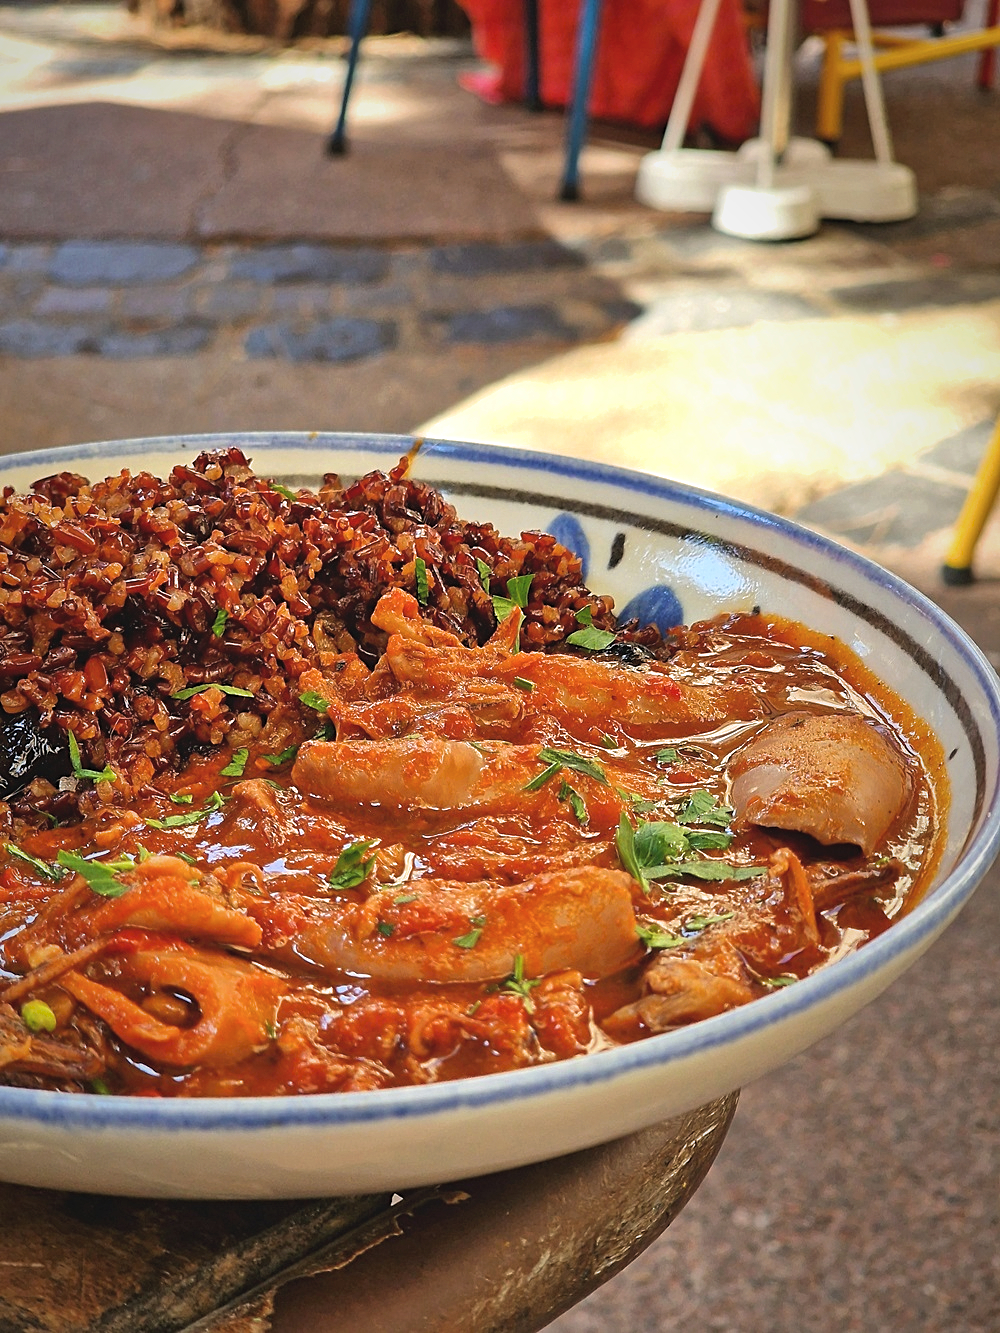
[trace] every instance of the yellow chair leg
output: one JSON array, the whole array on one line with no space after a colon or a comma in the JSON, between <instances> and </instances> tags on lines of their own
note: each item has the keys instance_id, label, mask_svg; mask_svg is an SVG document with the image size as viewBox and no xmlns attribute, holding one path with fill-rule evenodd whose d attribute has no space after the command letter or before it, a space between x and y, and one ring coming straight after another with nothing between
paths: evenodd
<instances>
[{"instance_id":1,"label":"yellow chair leg","mask_svg":"<svg viewBox=\"0 0 1000 1333\"><path fill-rule=\"evenodd\" d=\"M817 139L830 144L838 142L842 134L844 80L841 73L844 33L832 30L822 34L825 48L818 91L817 110Z\"/></svg>"},{"instance_id":2,"label":"yellow chair leg","mask_svg":"<svg viewBox=\"0 0 1000 1333\"><path fill-rule=\"evenodd\" d=\"M952 540L941 571L944 582L950 585L960 585L972 582L972 560L977 543L1000 490L1000 419L998 419L973 483L953 530Z\"/></svg>"}]
</instances>

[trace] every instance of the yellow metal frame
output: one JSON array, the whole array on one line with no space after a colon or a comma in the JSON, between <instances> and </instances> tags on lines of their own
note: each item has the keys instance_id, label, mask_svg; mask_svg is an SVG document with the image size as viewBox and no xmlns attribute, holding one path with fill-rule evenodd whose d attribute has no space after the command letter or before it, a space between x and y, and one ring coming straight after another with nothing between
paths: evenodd
<instances>
[{"instance_id":1,"label":"yellow metal frame","mask_svg":"<svg viewBox=\"0 0 1000 1333\"><path fill-rule=\"evenodd\" d=\"M874 63L877 70L882 71L923 64L1000 46L1000 24L976 31L927 39L877 33L873 34L874 45L882 49L876 52ZM842 135L844 85L848 80L860 77L862 66L857 56L844 56L844 47L854 45L853 33L843 30L829 30L819 34L826 43L818 93L817 120L817 138L830 143L836 142Z\"/></svg>"},{"instance_id":2,"label":"yellow metal frame","mask_svg":"<svg viewBox=\"0 0 1000 1333\"><path fill-rule=\"evenodd\" d=\"M1000 419L998 419L969 493L953 529L952 538L942 569L945 582L953 584L972 582L972 564L975 548L1000 491Z\"/></svg>"}]
</instances>

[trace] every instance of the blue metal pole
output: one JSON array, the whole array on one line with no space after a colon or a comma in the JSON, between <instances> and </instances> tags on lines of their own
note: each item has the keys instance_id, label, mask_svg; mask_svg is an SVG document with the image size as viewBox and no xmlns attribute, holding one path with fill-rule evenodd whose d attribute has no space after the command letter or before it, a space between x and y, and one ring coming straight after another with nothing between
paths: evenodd
<instances>
[{"instance_id":1,"label":"blue metal pole","mask_svg":"<svg viewBox=\"0 0 1000 1333\"><path fill-rule=\"evenodd\" d=\"M343 155L346 151L346 124L347 110L359 54L361 41L367 30L370 16L371 0L352 0L349 18L349 32L351 43L348 55L347 67L340 111L336 125L327 143L327 154L333 156Z\"/></svg>"},{"instance_id":2,"label":"blue metal pole","mask_svg":"<svg viewBox=\"0 0 1000 1333\"><path fill-rule=\"evenodd\" d=\"M562 201L576 201L579 197L579 158L586 135L589 103L594 61L602 11L603 0L583 0L578 31L574 83L569 111L564 175L559 196Z\"/></svg>"}]
</instances>

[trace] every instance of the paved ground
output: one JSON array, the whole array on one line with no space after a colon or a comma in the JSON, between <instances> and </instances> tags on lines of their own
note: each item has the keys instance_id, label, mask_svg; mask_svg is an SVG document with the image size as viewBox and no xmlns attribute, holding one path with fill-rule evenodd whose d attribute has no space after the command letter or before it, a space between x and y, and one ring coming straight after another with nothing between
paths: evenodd
<instances>
[{"instance_id":1,"label":"paved ground","mask_svg":"<svg viewBox=\"0 0 1000 1333\"><path fill-rule=\"evenodd\" d=\"M913 221L883 227L828 224L805 242L762 246L723 238L698 217L654 214L633 201L634 172L652 137L598 128L584 157L584 202L556 204L562 117L482 105L457 87L457 74L475 64L466 45L387 38L371 44L361 70L347 159L323 156L343 69L333 44L278 54L238 41L155 41L116 7L0 5L0 451L144 434L233 429L429 430L627 462L795 515L860 546L940 598L1000 663L1000 526L991 523L978 550L978 585L946 594L936 569L1000 403L1000 102L977 93L968 57L886 80L898 157L917 172L922 208ZM751 1333L994 1333L1000 1326L1000 1219L996 967L1000 928L996 876L923 965L836 1036L744 1094L734 1129L705 1186L671 1230L619 1278L552 1326L563 1333L694 1328ZM857 89L850 90L843 152L870 153ZM817 64L807 49L800 60L800 129L809 128Z\"/></svg>"}]
</instances>

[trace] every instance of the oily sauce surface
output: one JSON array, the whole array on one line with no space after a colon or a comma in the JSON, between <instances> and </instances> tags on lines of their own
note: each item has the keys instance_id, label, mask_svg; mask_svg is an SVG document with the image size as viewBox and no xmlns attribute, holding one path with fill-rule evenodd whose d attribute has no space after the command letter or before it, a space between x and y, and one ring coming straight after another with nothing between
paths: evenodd
<instances>
[{"instance_id":1,"label":"oily sauce surface","mask_svg":"<svg viewBox=\"0 0 1000 1333\"><path fill-rule=\"evenodd\" d=\"M299 732L279 754L260 746L199 756L127 810L111 805L77 826L34 833L0 870L0 996L14 1012L41 1014L32 1057L8 1063L0 1078L35 1086L142 1095L272 1095L365 1089L462 1077L574 1056L716 1014L793 982L880 934L918 895L932 872L942 826L940 762L922 728L836 643L759 614L696 628L671 662L631 666L600 655L517 653L510 625L483 649L460 648L406 620L407 608L373 672L346 656L301 682L313 697L319 738ZM821 843L806 831L764 827L733 814L731 768L735 758L778 717L844 713L889 737L906 796L876 848ZM834 805L848 795L834 785L823 800Z\"/></svg>"}]
</instances>

